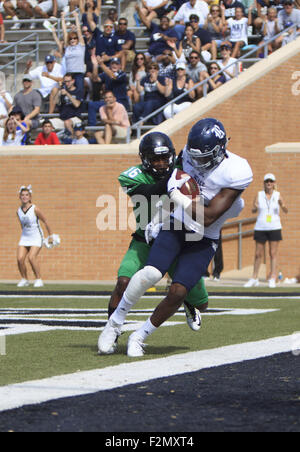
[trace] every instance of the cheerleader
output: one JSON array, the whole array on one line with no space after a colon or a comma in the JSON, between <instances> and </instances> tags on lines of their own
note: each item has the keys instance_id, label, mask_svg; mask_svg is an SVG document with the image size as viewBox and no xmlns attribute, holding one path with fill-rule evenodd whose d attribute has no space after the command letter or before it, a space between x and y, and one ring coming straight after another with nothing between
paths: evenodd
<instances>
[{"instance_id":1,"label":"cheerleader","mask_svg":"<svg viewBox=\"0 0 300 452\"><path fill-rule=\"evenodd\" d=\"M40 267L38 260L38 256L43 246L43 232L39 222L43 222L49 235L52 236L51 229L45 217L42 213L39 208L32 204L32 190L31 186L26 187L22 186L19 191L19 196L21 203L21 205L17 212L17 215L21 225L22 233L17 252L17 257L18 267L22 278L18 284L18 287L26 287L30 285L27 276L27 270L25 262L27 256L36 279L34 283L34 288L43 287L44 285L41 278ZM49 239L49 243L51 243L51 236Z\"/></svg>"}]
</instances>

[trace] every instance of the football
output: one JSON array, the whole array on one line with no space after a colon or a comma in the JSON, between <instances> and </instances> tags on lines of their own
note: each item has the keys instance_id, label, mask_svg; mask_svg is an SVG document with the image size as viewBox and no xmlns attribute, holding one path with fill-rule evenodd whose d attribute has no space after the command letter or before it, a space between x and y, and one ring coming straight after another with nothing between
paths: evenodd
<instances>
[{"instance_id":1,"label":"football","mask_svg":"<svg viewBox=\"0 0 300 452\"><path fill-rule=\"evenodd\" d=\"M182 194L189 196L193 197L191 198L193 199L198 198L196 197L200 195L200 189L195 179L190 176L190 179L184 184L180 190ZM189 176L188 174L183 171L178 169L177 171L176 178L179 179Z\"/></svg>"}]
</instances>

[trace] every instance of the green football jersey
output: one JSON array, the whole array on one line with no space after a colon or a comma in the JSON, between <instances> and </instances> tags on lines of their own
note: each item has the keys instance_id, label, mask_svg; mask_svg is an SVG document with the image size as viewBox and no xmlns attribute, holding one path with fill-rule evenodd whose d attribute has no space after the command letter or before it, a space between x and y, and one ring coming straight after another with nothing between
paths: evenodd
<instances>
[{"instance_id":1,"label":"green football jersey","mask_svg":"<svg viewBox=\"0 0 300 452\"><path fill-rule=\"evenodd\" d=\"M157 180L149 173L144 170L143 169L142 165L137 165L129 168L120 175L118 179L121 186L126 193L131 197L134 206L133 209L135 215L137 226L136 233L144 239L144 232L147 225L156 213L157 209L156 205L160 198L159 195L152 197L151 202L144 197L137 195L133 196L136 189L141 185L147 184L148 185L156 184Z\"/></svg>"}]
</instances>

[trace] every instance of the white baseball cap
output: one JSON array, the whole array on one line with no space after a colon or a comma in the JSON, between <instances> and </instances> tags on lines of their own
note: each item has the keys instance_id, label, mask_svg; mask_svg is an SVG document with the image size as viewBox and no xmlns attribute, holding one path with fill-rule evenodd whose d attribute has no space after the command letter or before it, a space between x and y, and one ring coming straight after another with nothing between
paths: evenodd
<instances>
[{"instance_id":1,"label":"white baseball cap","mask_svg":"<svg viewBox=\"0 0 300 452\"><path fill-rule=\"evenodd\" d=\"M273 181L276 181L276 179L275 175L271 173L267 173L264 177L264 181L269 180L269 179Z\"/></svg>"}]
</instances>

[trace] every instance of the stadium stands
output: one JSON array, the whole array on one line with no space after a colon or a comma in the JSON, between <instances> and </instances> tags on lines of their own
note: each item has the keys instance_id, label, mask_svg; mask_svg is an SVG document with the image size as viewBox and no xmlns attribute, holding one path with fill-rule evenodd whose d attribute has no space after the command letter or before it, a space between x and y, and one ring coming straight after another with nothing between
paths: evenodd
<instances>
[{"instance_id":1,"label":"stadium stands","mask_svg":"<svg viewBox=\"0 0 300 452\"><path fill-rule=\"evenodd\" d=\"M45 10L42 2L39 7L44 13L29 8L12 10L11 2L7 0L2 5L3 29L0 38L0 70L4 75L4 89L12 98L21 90L24 72L33 79L33 88L39 90L43 98L40 117L41 123L45 119L52 119L62 143L72 143L72 129L60 126L67 121L55 121L60 118L61 104L68 109L73 97L68 94L68 87L63 84L63 73L72 72L77 87L79 73L65 67L64 45L71 47L73 60L76 68L76 58L81 58L80 43L76 40L78 24L72 10L79 13L80 30L85 41L85 89L72 124L80 120L85 130L85 134L90 143L96 143L95 132L104 130L105 126L99 115L99 109L104 103L103 97L105 90L113 91L118 101L125 105L131 124L126 137L114 142L128 142L154 126L155 122L164 120L163 112L167 106L168 118L174 114L174 105L195 89L194 99L205 98L212 89L205 74L211 62L218 61L220 72L228 81L281 45L296 37L300 23L295 19L288 22L281 19L281 30L273 27L274 18L267 16L261 7L252 11L253 17L262 19L262 23L254 19L254 28L248 26L246 16L241 20L233 14L230 29L227 24L229 11L223 18L225 27L221 30L224 44L225 41L230 49L239 38L238 33L242 27L245 36L245 26L247 38L237 58L230 58L230 50L227 60L222 53L222 43L216 47L208 42L214 42L206 25L213 20L207 15L203 24L200 12L199 26L194 9L192 21L197 22L193 37L188 29L185 34L187 22L176 23L176 1L169 2L165 11L147 15L134 1L117 0L113 3L99 0L96 4L90 0L58 2L58 12ZM194 86L190 88L188 70L185 84L180 84L183 77L176 78L176 72L188 65L191 52L199 52L199 63L202 67L198 74L198 80L193 80ZM131 95L133 87L128 84L136 53L142 53L146 59L145 69L146 77L135 76L133 82L135 95ZM151 109L149 114L139 110L138 116L133 114L137 103L146 99L158 106ZM277 6L289 17L299 12L289 1L284 0L285 5ZM55 67L62 66L61 75L48 70L46 56L55 57ZM127 72L127 87L131 90L130 101L120 90L124 83L123 72ZM159 64L158 74L147 70L146 66L152 59ZM41 128L39 127L30 133L27 143L33 143ZM170 77L175 87L171 95L167 87ZM92 121L90 117L89 102L96 107ZM98 69L90 58L94 53L98 59ZM41 93L45 86L51 87L50 93ZM53 95L57 96L57 105L53 104ZM113 69L113 59L120 67ZM175 29L183 31L182 35L176 34ZM2 125L6 124L4 115L2 115ZM206 47L200 39L208 41ZM255 27L256 23L260 24L261 29ZM217 50L217 60L213 59ZM25 116L25 124L30 119ZM165 52L168 59L165 64ZM204 38L203 25L206 29ZM176 96L181 91L181 97ZM160 103L155 102L159 97Z\"/></svg>"}]
</instances>

